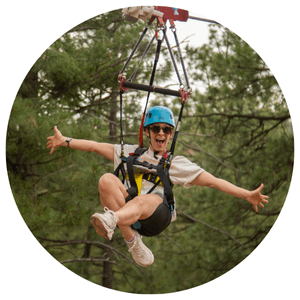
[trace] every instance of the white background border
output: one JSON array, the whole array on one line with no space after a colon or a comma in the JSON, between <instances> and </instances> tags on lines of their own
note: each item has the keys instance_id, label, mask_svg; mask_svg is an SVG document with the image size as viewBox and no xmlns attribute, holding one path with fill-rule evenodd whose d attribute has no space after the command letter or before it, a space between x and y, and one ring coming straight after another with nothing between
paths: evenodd
<instances>
[{"instance_id":1,"label":"white background border","mask_svg":"<svg viewBox=\"0 0 300 300\"><path fill-rule=\"evenodd\" d=\"M1 226L1 293L5 299L15 299L19 296L34 299L82 299L120 296L125 299L135 297L154 297L150 296L132 295L108 290L83 279L62 266L44 250L30 232L22 219L12 196L6 172L5 153L5 139L10 110L19 87L30 68L47 47L68 30L80 23L98 14L125 6L150 5L139 1L130 1L126 2L116 1L103 5L101 0L83 1L58 0L48 1L4 1L1 6L1 47L0 51L1 119L1 153L2 193L0 218ZM299 52L299 25L297 21L299 8L297 1L272 1L268 0L238 1L231 0L189 1L181 2L177 1L161 1L159 5L183 8L219 22L240 36L258 53L267 64L277 79L286 97L293 123L296 149L299 142L299 71L300 67ZM202 286L183 292L165 295L155 295L155 297L179 298L186 297L207 299L266 299L278 299L292 295L294 299L299 297L299 277L295 276L299 271L300 266L299 259L299 196L297 192L297 183L299 183L299 165L296 151L294 173L291 187L284 207L273 228L261 244L253 253L234 269L217 279Z\"/></svg>"}]
</instances>

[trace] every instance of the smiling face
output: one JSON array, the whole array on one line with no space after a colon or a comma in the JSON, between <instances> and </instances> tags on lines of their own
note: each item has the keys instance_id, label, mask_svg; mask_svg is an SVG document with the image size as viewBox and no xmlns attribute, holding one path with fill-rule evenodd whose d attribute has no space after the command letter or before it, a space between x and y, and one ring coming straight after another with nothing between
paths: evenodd
<instances>
[{"instance_id":1,"label":"smiling face","mask_svg":"<svg viewBox=\"0 0 300 300\"><path fill-rule=\"evenodd\" d=\"M150 149L155 153L156 151L160 155L161 155L167 150L167 146L170 138L171 137L173 128L169 125L165 123L156 123L151 125L150 126L150 131L147 127L145 130L147 137L150 138Z\"/></svg>"}]
</instances>

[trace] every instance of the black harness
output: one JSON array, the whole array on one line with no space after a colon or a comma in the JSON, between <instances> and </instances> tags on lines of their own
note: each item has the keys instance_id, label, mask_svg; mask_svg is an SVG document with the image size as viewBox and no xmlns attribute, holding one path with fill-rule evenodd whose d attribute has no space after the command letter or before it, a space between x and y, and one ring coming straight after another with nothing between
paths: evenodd
<instances>
[{"instance_id":1,"label":"black harness","mask_svg":"<svg viewBox=\"0 0 300 300\"><path fill-rule=\"evenodd\" d=\"M170 166L165 155L164 154L157 165L151 164L145 161L141 161L138 159L148 148L137 148L134 153L130 153L128 157L121 156L121 162L113 174L119 177L120 171L123 177L122 182L124 183L126 179L126 174L124 166L125 162L127 166L127 172L130 186L127 191L131 199L139 195L139 193L134 172L134 166L141 166L149 170L156 170L157 175L152 173L145 173L142 178L155 184L153 186L147 193L148 194L152 193L155 188L161 183L163 187L165 196L169 207L172 212L175 209L174 198L172 190L173 186L169 178L169 170Z\"/></svg>"}]
</instances>

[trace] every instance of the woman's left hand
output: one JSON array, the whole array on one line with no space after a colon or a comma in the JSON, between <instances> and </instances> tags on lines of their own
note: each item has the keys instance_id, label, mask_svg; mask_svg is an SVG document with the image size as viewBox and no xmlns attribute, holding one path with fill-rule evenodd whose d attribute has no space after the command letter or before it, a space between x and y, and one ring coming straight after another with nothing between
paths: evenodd
<instances>
[{"instance_id":1,"label":"woman's left hand","mask_svg":"<svg viewBox=\"0 0 300 300\"><path fill-rule=\"evenodd\" d=\"M258 212L258 206L262 207L262 208L264 207L263 203L268 203L268 201L269 197L265 195L262 195L261 192L264 186L262 183L256 190L251 191L249 196L246 199L247 201L253 205L255 212Z\"/></svg>"}]
</instances>

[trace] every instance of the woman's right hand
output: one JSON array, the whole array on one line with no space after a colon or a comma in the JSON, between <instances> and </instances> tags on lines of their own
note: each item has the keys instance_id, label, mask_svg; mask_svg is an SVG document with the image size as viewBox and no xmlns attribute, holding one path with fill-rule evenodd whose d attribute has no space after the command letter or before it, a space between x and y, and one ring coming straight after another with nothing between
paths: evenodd
<instances>
[{"instance_id":1,"label":"woman's right hand","mask_svg":"<svg viewBox=\"0 0 300 300\"><path fill-rule=\"evenodd\" d=\"M57 147L62 146L65 141L65 140L61 133L57 128L57 126L54 126L54 132L55 132L54 136L51 136L46 139L50 141L47 142L47 149L50 149L51 147L50 155L52 154Z\"/></svg>"}]
</instances>

